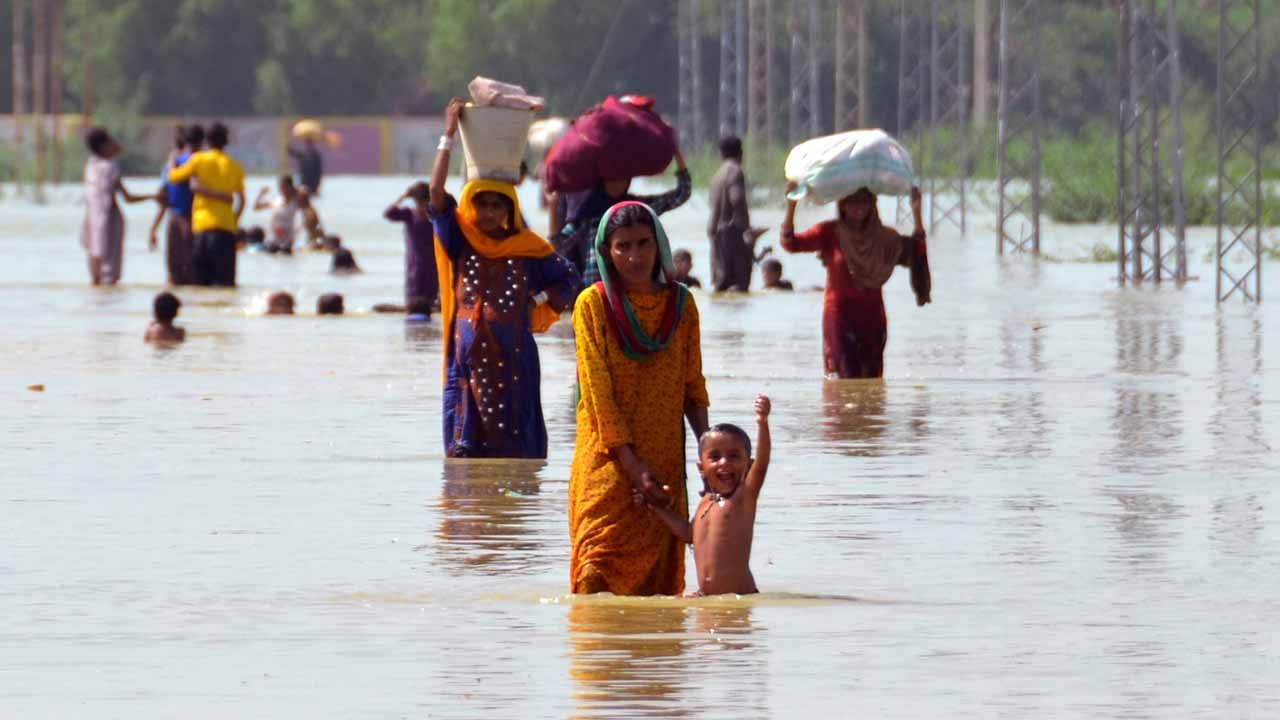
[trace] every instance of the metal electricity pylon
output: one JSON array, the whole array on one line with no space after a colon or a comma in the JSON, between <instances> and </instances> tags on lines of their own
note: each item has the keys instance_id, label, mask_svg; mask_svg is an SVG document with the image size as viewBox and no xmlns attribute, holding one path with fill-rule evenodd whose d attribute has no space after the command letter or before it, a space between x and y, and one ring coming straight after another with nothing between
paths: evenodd
<instances>
[{"instance_id":1,"label":"metal electricity pylon","mask_svg":"<svg viewBox=\"0 0 1280 720\"><path fill-rule=\"evenodd\" d=\"M677 0L676 29L678 49L678 132L681 142L692 147L694 135L694 109L693 76L695 72L692 61L692 35L690 26L691 4L692 0Z\"/></svg>"},{"instance_id":2,"label":"metal electricity pylon","mask_svg":"<svg viewBox=\"0 0 1280 720\"><path fill-rule=\"evenodd\" d=\"M833 130L837 132L857 128L866 127L870 100L868 85L870 42L867 24L867 13L866 0L837 0L835 30L835 66L834 119Z\"/></svg>"},{"instance_id":3,"label":"metal electricity pylon","mask_svg":"<svg viewBox=\"0 0 1280 720\"><path fill-rule=\"evenodd\" d=\"M1039 254L1040 248L1041 172L1041 102L1040 69L1041 18L1039 0L1001 0L999 21L998 178L998 254L1031 252Z\"/></svg>"},{"instance_id":4,"label":"metal electricity pylon","mask_svg":"<svg viewBox=\"0 0 1280 720\"><path fill-rule=\"evenodd\" d=\"M901 141L907 144L913 155L914 168L918 177L924 177L928 168L928 158L925 153L925 146L920 140L928 120L927 112L929 93L928 76L929 66L927 53L920 51L930 31L929 5L922 1L899 3L898 103L896 131ZM910 204L904 198L899 198L896 213L896 223L900 228L911 220Z\"/></svg>"},{"instance_id":5,"label":"metal electricity pylon","mask_svg":"<svg viewBox=\"0 0 1280 720\"><path fill-rule=\"evenodd\" d=\"M720 42L719 131L721 137L741 132L744 125L746 100L744 82L745 51L744 42L746 11L746 0L720 0Z\"/></svg>"},{"instance_id":6,"label":"metal electricity pylon","mask_svg":"<svg viewBox=\"0 0 1280 720\"><path fill-rule=\"evenodd\" d=\"M818 70L818 50L820 35L820 24L818 0L792 0L789 22L790 38L790 100L789 137L793 144L818 135L821 133Z\"/></svg>"},{"instance_id":7,"label":"metal electricity pylon","mask_svg":"<svg viewBox=\"0 0 1280 720\"><path fill-rule=\"evenodd\" d=\"M748 110L748 134L754 138L777 139L776 119L778 110L773 72L774 51L774 34L772 30L772 0L749 0L748 35L748 76L747 80Z\"/></svg>"},{"instance_id":8,"label":"metal electricity pylon","mask_svg":"<svg viewBox=\"0 0 1280 720\"><path fill-rule=\"evenodd\" d=\"M966 51L967 9L971 0L932 0L930 39L930 112L931 137L929 156L930 223L932 234L944 221L953 224L963 235L966 229L966 177L968 173L967 145L965 137L969 112L968 100L969 82Z\"/></svg>"},{"instance_id":9,"label":"metal electricity pylon","mask_svg":"<svg viewBox=\"0 0 1280 720\"><path fill-rule=\"evenodd\" d=\"M1154 0L1120 0L1120 32L1121 108L1119 123L1118 210L1120 219L1118 261L1119 283L1172 280L1181 281L1187 278L1181 110L1182 97L1177 0L1170 0L1162 13Z\"/></svg>"},{"instance_id":10,"label":"metal electricity pylon","mask_svg":"<svg viewBox=\"0 0 1280 720\"><path fill-rule=\"evenodd\" d=\"M1219 19L1216 118L1218 167L1217 184L1216 298L1219 303L1230 298L1238 291L1246 301L1261 302L1262 243L1261 226L1262 196L1261 128L1262 74L1261 25L1264 19L1260 0L1219 0Z\"/></svg>"}]
</instances>

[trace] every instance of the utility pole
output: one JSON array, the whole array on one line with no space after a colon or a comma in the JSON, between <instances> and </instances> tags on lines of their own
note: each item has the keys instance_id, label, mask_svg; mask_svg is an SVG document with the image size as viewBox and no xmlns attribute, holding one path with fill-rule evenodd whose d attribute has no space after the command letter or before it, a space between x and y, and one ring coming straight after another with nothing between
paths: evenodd
<instances>
[{"instance_id":1,"label":"utility pole","mask_svg":"<svg viewBox=\"0 0 1280 720\"><path fill-rule=\"evenodd\" d=\"M870 98L867 89L867 77L869 61L869 43L865 0L839 0L836 9L835 38L835 86L833 131L838 132L866 126Z\"/></svg>"},{"instance_id":2,"label":"utility pole","mask_svg":"<svg viewBox=\"0 0 1280 720\"><path fill-rule=\"evenodd\" d=\"M14 179L17 189L21 189L25 151L24 125L26 120L28 91L28 73L26 65L26 0L12 0L12 106L15 142L14 153Z\"/></svg>"},{"instance_id":3,"label":"utility pole","mask_svg":"<svg viewBox=\"0 0 1280 720\"><path fill-rule=\"evenodd\" d=\"M944 221L952 223L963 236L966 231L966 177L968 173L968 160L965 136L967 130L969 74L965 71L967 57L965 44L967 25L964 7L968 0L932 0L930 69L931 91L930 102L931 136L929 157L930 229L934 234ZM953 135L945 150L947 163L942 156L943 144L942 130L949 131Z\"/></svg>"},{"instance_id":4,"label":"utility pole","mask_svg":"<svg viewBox=\"0 0 1280 720\"><path fill-rule=\"evenodd\" d=\"M1182 101L1178 19L1175 1L1160 9L1154 0L1120 0L1120 60L1122 101L1119 122L1118 205L1120 219L1118 243L1118 274L1120 284L1170 280L1186 280L1185 219L1183 188L1181 106Z\"/></svg>"},{"instance_id":5,"label":"utility pole","mask_svg":"<svg viewBox=\"0 0 1280 720\"><path fill-rule=\"evenodd\" d=\"M1001 0L999 26L998 187L998 254L1027 252L1038 254L1040 250L1041 171L1041 94L1040 77L1041 27L1040 0ZM1015 183L1025 184L1025 188L1010 186Z\"/></svg>"},{"instance_id":6,"label":"utility pole","mask_svg":"<svg viewBox=\"0 0 1280 720\"><path fill-rule=\"evenodd\" d=\"M757 140L774 140L774 118L776 114L773 95L772 56L773 51L772 14L772 0L749 0L748 26L748 65L747 80L748 112L748 135Z\"/></svg>"},{"instance_id":7,"label":"utility pole","mask_svg":"<svg viewBox=\"0 0 1280 720\"><path fill-rule=\"evenodd\" d=\"M63 29L63 0L50 0L50 75L50 107L52 144L51 181L57 182L63 179L61 121L63 86L62 39Z\"/></svg>"},{"instance_id":8,"label":"utility pole","mask_svg":"<svg viewBox=\"0 0 1280 720\"><path fill-rule=\"evenodd\" d=\"M990 69L991 29L989 0L975 0L974 66L973 121L976 127L984 127L988 124L991 94L990 81L991 76Z\"/></svg>"},{"instance_id":9,"label":"utility pole","mask_svg":"<svg viewBox=\"0 0 1280 720\"><path fill-rule=\"evenodd\" d=\"M1260 303L1262 299L1262 135L1260 107L1263 99L1261 32L1259 28L1264 19L1260 0L1219 0L1219 19L1216 112L1217 151L1218 155L1216 269L1215 295L1219 303L1228 300L1238 291L1246 302Z\"/></svg>"},{"instance_id":10,"label":"utility pole","mask_svg":"<svg viewBox=\"0 0 1280 720\"><path fill-rule=\"evenodd\" d=\"M735 133L739 125L742 106L742 99L739 93L741 67L738 15L745 0L720 0L720 60L719 83L719 136L725 137Z\"/></svg>"},{"instance_id":11,"label":"utility pole","mask_svg":"<svg viewBox=\"0 0 1280 720\"><path fill-rule=\"evenodd\" d=\"M93 65L94 61L94 42L92 30L93 24L89 19L95 17L94 0L82 0L85 20L82 24L81 58L82 66L81 100L82 128L86 129L93 125L94 107Z\"/></svg>"},{"instance_id":12,"label":"utility pole","mask_svg":"<svg viewBox=\"0 0 1280 720\"><path fill-rule=\"evenodd\" d=\"M38 204L44 202L44 183L46 179L47 161L46 113L47 109L48 71L47 4L38 0L32 7L32 73L33 99L32 103L34 134L33 197Z\"/></svg>"}]
</instances>

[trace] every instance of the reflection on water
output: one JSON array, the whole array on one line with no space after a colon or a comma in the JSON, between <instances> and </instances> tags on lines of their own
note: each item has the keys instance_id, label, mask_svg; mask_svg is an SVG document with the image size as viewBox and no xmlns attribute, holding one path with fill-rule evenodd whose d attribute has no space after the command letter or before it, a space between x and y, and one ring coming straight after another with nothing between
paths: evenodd
<instances>
[{"instance_id":1,"label":"reflection on water","mask_svg":"<svg viewBox=\"0 0 1280 720\"><path fill-rule=\"evenodd\" d=\"M1171 464L1176 464L1182 436L1180 384L1188 381L1181 367L1183 343L1179 318L1160 307L1154 308L1120 301L1115 307L1116 372L1126 376L1117 380L1114 392L1113 433L1115 446L1109 455L1117 470L1142 474L1166 472Z\"/></svg>"},{"instance_id":2,"label":"reflection on water","mask_svg":"<svg viewBox=\"0 0 1280 720\"><path fill-rule=\"evenodd\" d=\"M445 563L459 572L483 568L488 573L540 572L536 562L542 548L540 538L526 527L526 521L537 512L537 497L540 491L538 474L547 464L540 460L506 460L458 459L443 462L443 487L439 504L440 522L435 542L421 546L416 550L434 550Z\"/></svg>"},{"instance_id":3,"label":"reflection on water","mask_svg":"<svg viewBox=\"0 0 1280 720\"><path fill-rule=\"evenodd\" d=\"M576 717L643 715L666 717L691 716L690 709L675 701L696 678L685 653L690 641L686 629L686 608L678 605L615 605L607 603L577 602L569 610L571 669L579 712Z\"/></svg>"},{"instance_id":4,"label":"reflection on water","mask_svg":"<svg viewBox=\"0 0 1280 720\"><path fill-rule=\"evenodd\" d=\"M1023 382L1007 382L999 395L999 424L996 429L1002 454L1021 454L1034 458L1046 457L1053 447L1052 424L1046 415L1044 405L1044 392ZM1005 317L1000 328L1000 354L999 367L1011 378L1041 377L1050 370L1044 356L1044 334L1041 325L1024 318Z\"/></svg>"},{"instance_id":5,"label":"reflection on water","mask_svg":"<svg viewBox=\"0 0 1280 720\"><path fill-rule=\"evenodd\" d=\"M1117 575L1123 577L1130 573L1160 573L1168 570L1168 553L1176 543L1179 532L1173 522L1186 516L1184 509L1166 494L1154 491L1146 486L1133 487L1103 486L1099 492L1114 502L1106 511L1115 542L1107 556L1117 567Z\"/></svg>"},{"instance_id":6,"label":"reflection on water","mask_svg":"<svg viewBox=\"0 0 1280 720\"><path fill-rule=\"evenodd\" d=\"M851 456L874 456L883 452L882 440L890 424L886 412L886 386L882 379L863 380L826 380L823 385L824 434L834 449Z\"/></svg>"},{"instance_id":7,"label":"reflection on water","mask_svg":"<svg viewBox=\"0 0 1280 720\"><path fill-rule=\"evenodd\" d=\"M1226 474L1231 474L1231 466L1270 451L1262 422L1261 374L1263 370L1262 344L1263 336L1261 321L1256 312L1252 312L1246 317L1234 317L1219 311L1216 320L1216 357L1215 408L1207 430L1215 441L1216 461Z\"/></svg>"},{"instance_id":8,"label":"reflection on water","mask_svg":"<svg viewBox=\"0 0 1280 720\"><path fill-rule=\"evenodd\" d=\"M753 618L749 601L711 599L696 601L625 601L606 598L578 598L569 609L571 667L578 712L573 717L704 717L708 716L763 717L768 709L769 685L765 635Z\"/></svg>"}]
</instances>

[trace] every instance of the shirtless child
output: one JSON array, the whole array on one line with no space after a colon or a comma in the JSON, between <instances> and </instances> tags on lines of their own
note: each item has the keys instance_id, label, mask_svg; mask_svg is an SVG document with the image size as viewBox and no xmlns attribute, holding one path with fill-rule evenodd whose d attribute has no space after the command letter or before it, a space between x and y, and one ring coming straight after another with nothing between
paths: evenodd
<instances>
[{"instance_id":1,"label":"shirtless child","mask_svg":"<svg viewBox=\"0 0 1280 720\"><path fill-rule=\"evenodd\" d=\"M144 342L159 345L170 345L180 343L185 340L185 329L173 324L181 304L180 300L170 292L162 292L155 297L153 304L154 319L149 323L144 336Z\"/></svg>"},{"instance_id":2,"label":"shirtless child","mask_svg":"<svg viewBox=\"0 0 1280 720\"><path fill-rule=\"evenodd\" d=\"M749 564L758 498L769 465L771 444L768 416L772 407L769 398L761 395L754 401L758 431L756 457L752 458L750 438L740 427L727 424L715 425L700 438L698 467L704 482L701 500L690 522L668 508L649 505L666 523L675 535L693 546L699 589L697 595L746 594L758 592Z\"/></svg>"}]
</instances>

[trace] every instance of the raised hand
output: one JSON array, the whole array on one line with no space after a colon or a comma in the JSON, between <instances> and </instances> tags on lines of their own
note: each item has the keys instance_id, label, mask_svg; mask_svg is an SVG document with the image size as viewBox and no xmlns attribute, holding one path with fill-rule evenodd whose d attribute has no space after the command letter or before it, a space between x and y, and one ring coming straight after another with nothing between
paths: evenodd
<instances>
[{"instance_id":1,"label":"raised hand","mask_svg":"<svg viewBox=\"0 0 1280 720\"><path fill-rule=\"evenodd\" d=\"M451 137L456 133L465 104L463 100L459 98L453 98L449 103L445 111L446 121L445 134Z\"/></svg>"},{"instance_id":2,"label":"raised hand","mask_svg":"<svg viewBox=\"0 0 1280 720\"><path fill-rule=\"evenodd\" d=\"M757 421L762 422L766 422L771 411L771 402L769 398L763 394L757 396L754 405Z\"/></svg>"}]
</instances>

